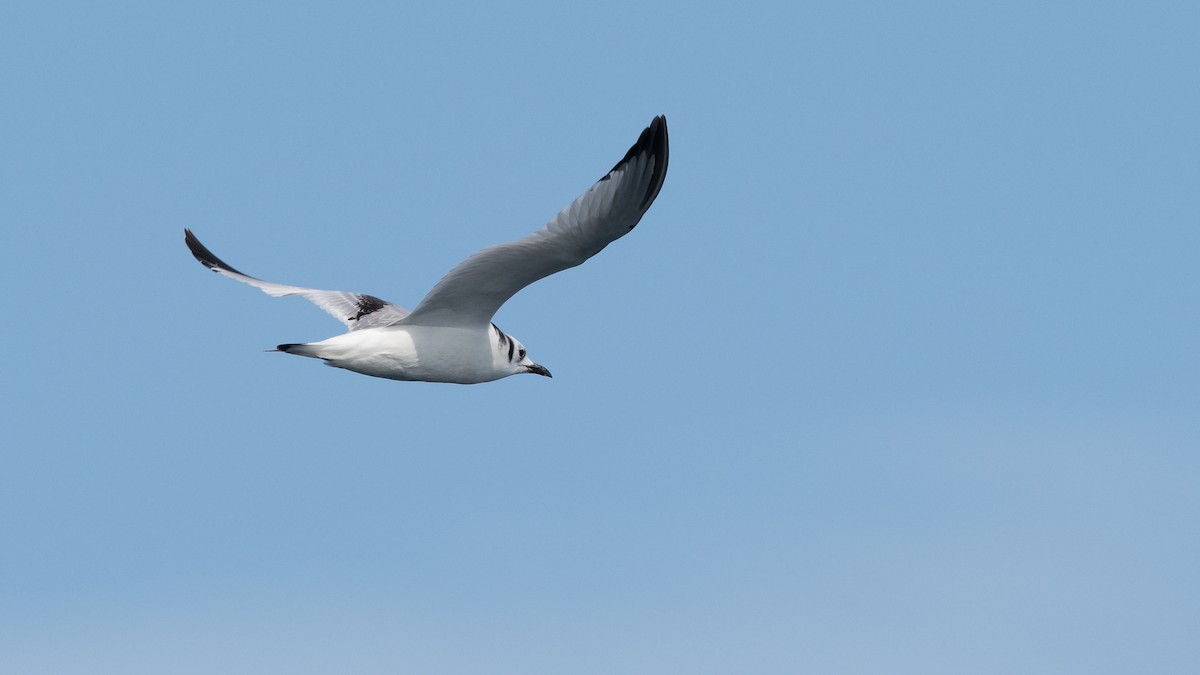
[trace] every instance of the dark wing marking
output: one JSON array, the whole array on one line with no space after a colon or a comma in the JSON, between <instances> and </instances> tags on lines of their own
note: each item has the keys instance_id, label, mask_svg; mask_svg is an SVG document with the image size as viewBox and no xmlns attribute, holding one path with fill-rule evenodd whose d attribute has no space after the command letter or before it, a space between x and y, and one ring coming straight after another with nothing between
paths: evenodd
<instances>
[{"instance_id":1,"label":"dark wing marking","mask_svg":"<svg viewBox=\"0 0 1200 675\"><path fill-rule=\"evenodd\" d=\"M357 321L362 319L362 317L369 315L387 307L388 303L379 298L369 295L358 295L356 301L356 307L358 311L353 317L349 317L348 321Z\"/></svg>"}]
</instances>

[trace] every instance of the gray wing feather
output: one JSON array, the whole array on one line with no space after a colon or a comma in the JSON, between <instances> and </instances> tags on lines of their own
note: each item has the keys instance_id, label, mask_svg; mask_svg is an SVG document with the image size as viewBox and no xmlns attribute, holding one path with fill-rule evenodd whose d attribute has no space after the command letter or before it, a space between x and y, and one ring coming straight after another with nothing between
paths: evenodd
<instances>
[{"instance_id":1,"label":"gray wing feather","mask_svg":"<svg viewBox=\"0 0 1200 675\"><path fill-rule=\"evenodd\" d=\"M438 282L415 309L401 323L413 325L475 327L488 324L501 305L524 287L547 276L582 263L634 228L658 195L667 171L669 146L665 116L658 116L642 133L623 159L586 192L561 211L542 229L520 240L483 249L463 261Z\"/></svg>"},{"instance_id":2,"label":"gray wing feather","mask_svg":"<svg viewBox=\"0 0 1200 675\"><path fill-rule=\"evenodd\" d=\"M370 295L341 291L319 290L264 281L240 272L217 257L202 244L190 230L185 229L185 242L192 253L204 266L221 275L254 286L272 297L299 296L308 300L339 320L351 331L395 324L409 314L406 309Z\"/></svg>"}]
</instances>

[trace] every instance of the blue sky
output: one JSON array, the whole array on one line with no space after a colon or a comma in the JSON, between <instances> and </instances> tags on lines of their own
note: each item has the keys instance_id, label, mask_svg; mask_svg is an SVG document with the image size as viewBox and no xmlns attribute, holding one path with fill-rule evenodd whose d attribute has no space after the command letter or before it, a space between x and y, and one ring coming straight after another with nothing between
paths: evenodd
<instances>
[{"instance_id":1,"label":"blue sky","mask_svg":"<svg viewBox=\"0 0 1200 675\"><path fill-rule=\"evenodd\" d=\"M1197 672L1200 623L1200 308L1200 196L1200 13L1192 3L746 3L718 8L669 3L356 5L41 2L0 7L0 241L6 254L5 418L0 455L0 671L18 673L1054 673ZM639 228L586 264L522 291L495 318L555 374L466 387L374 380L263 349L337 334L338 324L302 301L273 299L205 271L182 246L184 226L239 269L274 281L371 293L409 307L466 254L537 229L620 158L654 114L669 116L672 165L660 197Z\"/></svg>"}]
</instances>

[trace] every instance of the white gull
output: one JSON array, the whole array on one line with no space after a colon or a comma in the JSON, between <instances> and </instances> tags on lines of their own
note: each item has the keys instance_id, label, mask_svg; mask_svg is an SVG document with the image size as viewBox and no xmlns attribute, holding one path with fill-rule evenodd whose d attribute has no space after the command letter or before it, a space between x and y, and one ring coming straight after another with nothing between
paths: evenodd
<instances>
[{"instance_id":1,"label":"white gull","mask_svg":"<svg viewBox=\"0 0 1200 675\"><path fill-rule=\"evenodd\" d=\"M274 297L300 295L346 324L348 332L319 342L278 345L277 351L322 359L329 365L368 375L399 380L471 384L491 381L524 372L550 376L549 370L531 360L522 344L491 323L495 313L509 298L534 281L582 263L636 226L660 192L668 166L668 136L665 116L657 116L625 155L607 174L536 232L516 241L486 248L472 255L447 273L412 311L370 295L349 292L319 290L264 281L242 273L215 256L187 229L184 240L196 259L216 273L251 285Z\"/></svg>"}]
</instances>

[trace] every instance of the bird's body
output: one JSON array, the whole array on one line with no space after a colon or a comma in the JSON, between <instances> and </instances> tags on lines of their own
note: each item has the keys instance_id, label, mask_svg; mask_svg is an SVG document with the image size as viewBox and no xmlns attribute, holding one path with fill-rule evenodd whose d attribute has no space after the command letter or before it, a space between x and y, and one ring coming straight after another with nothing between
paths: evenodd
<instances>
[{"instance_id":1,"label":"bird's body","mask_svg":"<svg viewBox=\"0 0 1200 675\"><path fill-rule=\"evenodd\" d=\"M243 274L213 255L188 229L184 239L196 259L215 272L256 287L273 297L301 295L345 323L349 332L318 342L278 345L278 351L322 359L329 365L376 377L400 380L471 384L491 381L522 372L551 376L548 370L530 360L523 345L490 322L495 311L511 296L532 282L583 262L635 227L656 197L665 179L668 160L666 118L657 116L622 160L590 189L564 209L542 229L520 240L484 249L466 259L440 280L412 312L371 295L313 289L268 282Z\"/></svg>"},{"instance_id":2,"label":"bird's body","mask_svg":"<svg viewBox=\"0 0 1200 675\"><path fill-rule=\"evenodd\" d=\"M463 327L420 326L395 325L344 333L319 342L279 346L288 353L324 359L329 365L376 377L399 380L469 384L493 381L521 371L513 368L522 367L536 373L540 367L528 360L523 348L492 324L485 331Z\"/></svg>"}]
</instances>

